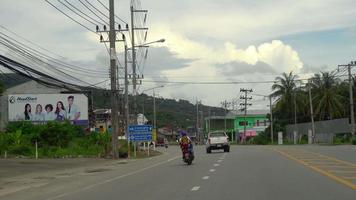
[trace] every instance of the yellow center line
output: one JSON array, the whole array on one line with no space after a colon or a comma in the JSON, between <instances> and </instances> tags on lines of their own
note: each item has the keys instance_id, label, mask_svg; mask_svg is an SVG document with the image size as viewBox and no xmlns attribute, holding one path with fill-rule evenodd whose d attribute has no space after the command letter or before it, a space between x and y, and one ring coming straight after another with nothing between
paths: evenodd
<instances>
[{"instance_id":1,"label":"yellow center line","mask_svg":"<svg viewBox=\"0 0 356 200\"><path fill-rule=\"evenodd\" d=\"M324 157L328 159L333 160L337 162L352 166L355 166L356 168L356 164L349 162L337 159L337 158L332 157L320 154L321 153L316 153L312 152L312 154L319 156Z\"/></svg>"},{"instance_id":2,"label":"yellow center line","mask_svg":"<svg viewBox=\"0 0 356 200\"><path fill-rule=\"evenodd\" d=\"M356 176L352 177L342 177L345 179L355 179L356 181Z\"/></svg>"},{"instance_id":3,"label":"yellow center line","mask_svg":"<svg viewBox=\"0 0 356 200\"><path fill-rule=\"evenodd\" d=\"M301 164L314 170L315 171L319 172L319 173L324 175L332 179L349 187L355 190L356 190L356 184L354 184L351 182L347 180L342 177L340 177L329 172L325 170L319 168L313 165L312 164L296 158L291 155L280 150L274 149L276 151L292 160L293 160ZM347 163L349 162L345 162L343 163Z\"/></svg>"},{"instance_id":4,"label":"yellow center line","mask_svg":"<svg viewBox=\"0 0 356 200\"><path fill-rule=\"evenodd\" d=\"M349 171L345 170L347 171L343 170L327 170L328 172L335 173L347 173L356 174L356 171L355 170Z\"/></svg>"}]
</instances>

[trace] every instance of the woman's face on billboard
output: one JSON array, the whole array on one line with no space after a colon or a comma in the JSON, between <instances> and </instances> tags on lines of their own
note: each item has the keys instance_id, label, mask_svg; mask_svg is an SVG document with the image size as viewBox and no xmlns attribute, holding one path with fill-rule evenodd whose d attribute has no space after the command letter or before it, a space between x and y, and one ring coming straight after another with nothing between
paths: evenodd
<instances>
[{"instance_id":1,"label":"woman's face on billboard","mask_svg":"<svg viewBox=\"0 0 356 200\"><path fill-rule=\"evenodd\" d=\"M42 111L42 106L41 105L37 105L36 110L37 113L41 113Z\"/></svg>"}]
</instances>

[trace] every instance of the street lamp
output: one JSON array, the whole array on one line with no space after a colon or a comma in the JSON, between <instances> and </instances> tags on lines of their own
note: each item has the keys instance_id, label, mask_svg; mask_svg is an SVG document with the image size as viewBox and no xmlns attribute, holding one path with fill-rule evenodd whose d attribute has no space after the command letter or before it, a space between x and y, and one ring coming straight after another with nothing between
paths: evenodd
<instances>
[{"instance_id":1,"label":"street lamp","mask_svg":"<svg viewBox=\"0 0 356 200\"><path fill-rule=\"evenodd\" d=\"M157 43L161 43L165 42L165 39L162 39L154 41L139 45L132 45L132 47L130 48L127 47L127 45L125 45L125 57L127 56L127 52L130 50L132 50L132 62L133 82L133 113L136 113L136 106L137 108L136 99L137 92L136 87L137 82L136 71L136 63L135 48L138 47L149 47L150 44ZM127 60L125 63L125 68L127 65ZM147 55L147 51L145 56L146 57ZM126 76L125 77L126 79Z\"/></svg>"},{"instance_id":2,"label":"street lamp","mask_svg":"<svg viewBox=\"0 0 356 200\"><path fill-rule=\"evenodd\" d=\"M135 44L135 48L140 47L147 47L145 48L149 47L150 44L159 43L164 43L165 41L165 39L160 39L158 40L142 44L136 45ZM132 50L132 48L127 48L127 50Z\"/></svg>"}]
</instances>

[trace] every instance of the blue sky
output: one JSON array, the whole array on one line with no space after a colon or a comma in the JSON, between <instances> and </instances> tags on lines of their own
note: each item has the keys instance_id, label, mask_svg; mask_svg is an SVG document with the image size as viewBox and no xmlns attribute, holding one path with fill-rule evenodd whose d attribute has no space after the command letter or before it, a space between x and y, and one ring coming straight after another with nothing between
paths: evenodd
<instances>
[{"instance_id":1,"label":"blue sky","mask_svg":"<svg viewBox=\"0 0 356 200\"><path fill-rule=\"evenodd\" d=\"M351 27L349 28L345 28L329 30L321 31L299 33L281 37L280 39L291 46L298 51L301 58L306 64L311 65L316 68L326 65L335 68L339 64L346 64L351 60L355 59L356 45L356 27Z\"/></svg>"}]
</instances>

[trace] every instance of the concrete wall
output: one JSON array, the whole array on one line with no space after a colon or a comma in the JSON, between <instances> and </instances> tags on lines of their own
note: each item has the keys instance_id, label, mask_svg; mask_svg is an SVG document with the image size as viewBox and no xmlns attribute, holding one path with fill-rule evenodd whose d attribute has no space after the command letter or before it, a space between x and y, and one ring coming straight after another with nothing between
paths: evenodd
<instances>
[{"instance_id":1,"label":"concrete wall","mask_svg":"<svg viewBox=\"0 0 356 200\"><path fill-rule=\"evenodd\" d=\"M5 127L8 122L8 95L17 94L57 94L68 90L59 88L51 87L40 84L35 81L29 81L11 88L7 89L0 98L0 130L4 130Z\"/></svg>"},{"instance_id":2,"label":"concrete wall","mask_svg":"<svg viewBox=\"0 0 356 200\"><path fill-rule=\"evenodd\" d=\"M342 133L349 133L350 131L349 119L347 118L342 118L344 119L339 119L315 122L315 126L316 142L321 143L332 143L333 137L335 134ZM293 140L293 131L297 131L298 135L298 136L307 135L309 130L313 129L311 128L311 123L301 123L296 125L292 124L286 126L286 132L288 139Z\"/></svg>"}]
</instances>

